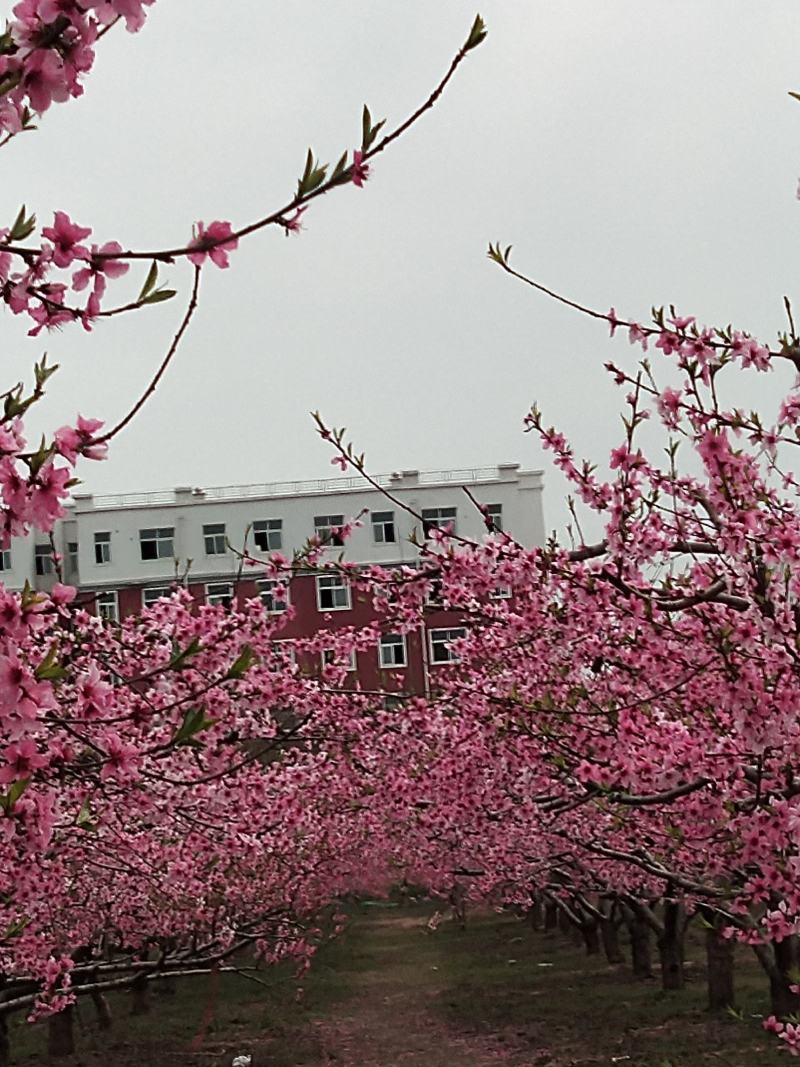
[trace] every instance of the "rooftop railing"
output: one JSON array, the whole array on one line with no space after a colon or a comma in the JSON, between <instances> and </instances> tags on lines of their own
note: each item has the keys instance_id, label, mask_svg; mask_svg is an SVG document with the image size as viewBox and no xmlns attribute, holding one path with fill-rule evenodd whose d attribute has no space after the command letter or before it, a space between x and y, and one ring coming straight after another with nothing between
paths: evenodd
<instances>
[{"instance_id":1,"label":"rooftop railing","mask_svg":"<svg viewBox=\"0 0 800 1067\"><path fill-rule=\"evenodd\" d=\"M99 494L91 497L91 507L96 509L153 506L198 501L232 501L242 499L284 497L357 490L369 490L369 486L360 475L344 477L223 486L206 488L185 488L116 494ZM473 484L478 482L515 480L519 472L518 465L507 464L502 466L420 472L406 471L374 476L380 487L402 489L422 485ZM89 496L80 494L75 499L78 504Z\"/></svg>"}]
</instances>

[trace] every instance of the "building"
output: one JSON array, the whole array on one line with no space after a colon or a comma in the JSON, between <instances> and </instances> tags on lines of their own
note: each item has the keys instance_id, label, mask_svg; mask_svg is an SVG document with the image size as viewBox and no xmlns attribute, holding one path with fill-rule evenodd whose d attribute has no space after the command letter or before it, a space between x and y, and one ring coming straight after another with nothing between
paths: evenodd
<instances>
[{"instance_id":1,"label":"building","mask_svg":"<svg viewBox=\"0 0 800 1067\"><path fill-rule=\"evenodd\" d=\"M243 568L233 546L265 559L276 550L289 557L315 535L330 543L330 555L359 563L414 564L420 551L409 539L415 528L420 541L432 525L453 525L458 534L479 540L486 534L485 519L463 488L487 511L497 528L507 530L524 546L543 543L542 472L520 470L516 463L489 468L428 472L408 470L375 479L400 503L394 503L358 476L307 481L110 495L76 494L53 534L64 582L77 586L87 607L108 620L119 621L169 593L176 580L186 585L198 603L227 604L259 595L272 613L282 613L286 606L274 597L275 585L253 568ZM433 611L419 634L386 636L372 658L360 652L353 668L364 687L384 683L389 670L397 688L408 692L426 692L430 668L449 661L448 639L458 635L458 618L453 613ZM360 626L374 618L371 605L355 601L345 580L331 573L292 578L288 596L296 612L281 634L288 640L339 626ZM21 589L25 582L44 590L59 578L50 540L40 537L15 540L0 559L3 580L8 587ZM343 546L336 530L358 515L362 523ZM423 521L403 510L407 504Z\"/></svg>"}]
</instances>

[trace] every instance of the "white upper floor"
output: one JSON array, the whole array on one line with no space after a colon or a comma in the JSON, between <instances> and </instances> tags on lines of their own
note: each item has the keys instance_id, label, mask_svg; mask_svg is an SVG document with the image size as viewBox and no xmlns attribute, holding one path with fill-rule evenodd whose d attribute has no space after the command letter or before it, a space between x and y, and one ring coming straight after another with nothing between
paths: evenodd
<instances>
[{"instance_id":1,"label":"white upper floor","mask_svg":"<svg viewBox=\"0 0 800 1067\"><path fill-rule=\"evenodd\" d=\"M77 494L53 534L57 550L62 557L64 579L85 588L117 587L169 579L188 570L190 580L235 576L242 562L234 548L261 559L278 550L289 557L316 535L333 542L330 551L355 562L397 563L415 561L419 550L408 540L414 531L421 542L430 524L454 525L457 534L479 541L486 533L485 519L473 500L487 508L496 524L527 546L543 543L542 472L521 470L516 463L489 468L430 472L406 471L376 478L379 488L370 487L361 476L204 489L181 487L168 491L112 495ZM40 586L52 581L49 540L41 535L15 540L2 561L1 579L11 588L21 588L26 580ZM360 524L341 548L335 529L359 516Z\"/></svg>"}]
</instances>

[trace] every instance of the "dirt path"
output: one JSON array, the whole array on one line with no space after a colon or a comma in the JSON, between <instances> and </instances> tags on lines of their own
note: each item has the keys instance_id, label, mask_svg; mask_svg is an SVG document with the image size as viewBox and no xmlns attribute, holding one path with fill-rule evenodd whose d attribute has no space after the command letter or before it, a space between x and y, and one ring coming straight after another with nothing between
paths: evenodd
<instances>
[{"instance_id":1,"label":"dirt path","mask_svg":"<svg viewBox=\"0 0 800 1067\"><path fill-rule=\"evenodd\" d=\"M531 1056L529 1045L524 1056L516 1043L499 1035L484 1036L457 1031L445 1022L442 999L446 995L439 972L442 961L439 936L425 931L424 918L384 917L364 920L363 956L345 977L351 994L335 1013L335 1017L314 1022L321 1055L319 1063L356 1067L486 1067L499 1064L528 1067L537 1063Z\"/></svg>"}]
</instances>

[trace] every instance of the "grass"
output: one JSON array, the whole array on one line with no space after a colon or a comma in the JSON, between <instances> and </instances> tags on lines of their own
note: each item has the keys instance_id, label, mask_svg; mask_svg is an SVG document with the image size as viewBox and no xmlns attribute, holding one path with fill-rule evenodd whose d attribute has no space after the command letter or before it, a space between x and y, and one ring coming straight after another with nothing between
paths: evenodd
<instances>
[{"instance_id":1,"label":"grass","mask_svg":"<svg viewBox=\"0 0 800 1067\"><path fill-rule=\"evenodd\" d=\"M657 980L634 980L626 966L610 967L602 957L586 957L584 950L559 933L545 935L512 918L495 915L473 920L465 934L450 926L441 928L441 973L448 986L440 1002L453 1027L471 1027L483 1032L507 1031L536 1048L558 1050L553 1056L541 1053L540 1065L570 1063L573 1067L617 1063L630 1067L766 1067L787 1063L788 1058L761 1028L760 1017L769 1013L766 977L750 951L740 947L736 964L736 992L741 1020L728 1015L714 1016L707 1012L703 945L696 933L688 938L688 980L683 991L662 993Z\"/></svg>"},{"instance_id":2,"label":"grass","mask_svg":"<svg viewBox=\"0 0 800 1067\"><path fill-rule=\"evenodd\" d=\"M87 1067L230 1067L234 1054L252 1052L254 1067L292 1067L329 1063L330 1028L350 1027L344 1064L381 1063L393 1067L406 1032L417 1040L429 1029L431 1045L446 1046L449 1034L476 1046L456 1061L438 1046L437 1059L402 1060L411 1063L463 1063L467 1067L483 1067L482 1042L490 1039L508 1050L508 1063L529 1067L597 1067L619 1063L623 1067L788 1067L789 1058L761 1028L758 1016L768 1013L767 982L751 953L740 948L736 976L741 1020L706 1012L703 949L699 935L689 939L689 981L682 992L662 994L656 981L635 981L625 966L611 967L600 957L589 957L561 933L544 935L512 916L499 914L470 915L466 932L445 921L433 935L424 928L430 904L396 909L354 908L354 921L344 935L321 951L297 1001L297 984L288 967L262 971L267 989L237 976L185 980L172 996L153 996L153 1011L148 1016L129 1017L129 998L124 993L110 998L116 1024L111 1032L97 1033L91 1003L81 1003L77 1056L58 1063ZM45 1026L14 1025L14 1063L20 1067L47 1062Z\"/></svg>"}]
</instances>

